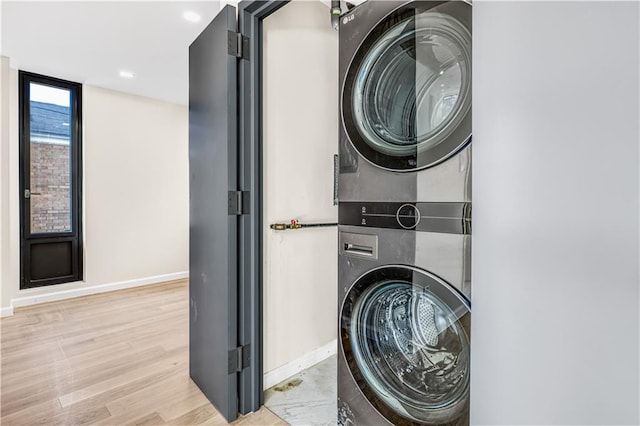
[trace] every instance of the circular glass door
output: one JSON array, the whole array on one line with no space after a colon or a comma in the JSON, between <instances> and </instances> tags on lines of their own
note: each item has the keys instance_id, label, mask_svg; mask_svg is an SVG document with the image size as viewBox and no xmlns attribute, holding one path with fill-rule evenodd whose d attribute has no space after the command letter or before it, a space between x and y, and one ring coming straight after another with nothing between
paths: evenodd
<instances>
[{"instance_id":1,"label":"circular glass door","mask_svg":"<svg viewBox=\"0 0 640 426\"><path fill-rule=\"evenodd\" d=\"M342 116L345 129L353 146L363 157L376 166L395 171L414 171L436 165L453 155L471 140L471 6L465 1L435 2L415 1L401 8L379 23L365 39L350 64L344 83L342 97Z\"/></svg>"},{"instance_id":2,"label":"circular glass door","mask_svg":"<svg viewBox=\"0 0 640 426\"><path fill-rule=\"evenodd\" d=\"M470 308L467 300L452 287L438 277L420 269L404 266L385 266L368 272L356 281L347 295L341 313L341 336L345 357L354 379L365 396L379 412L393 424L405 424L412 422L427 424L464 424L468 419L470 335Z\"/></svg>"}]
</instances>

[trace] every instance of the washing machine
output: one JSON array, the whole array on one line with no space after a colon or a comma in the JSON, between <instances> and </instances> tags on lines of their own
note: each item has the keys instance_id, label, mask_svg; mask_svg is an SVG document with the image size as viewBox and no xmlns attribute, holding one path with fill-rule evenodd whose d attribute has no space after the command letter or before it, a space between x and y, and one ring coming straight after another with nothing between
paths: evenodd
<instances>
[{"instance_id":1,"label":"washing machine","mask_svg":"<svg viewBox=\"0 0 640 426\"><path fill-rule=\"evenodd\" d=\"M342 16L339 29L339 73L341 85L340 110L341 119L339 196L340 202L367 201L467 202L471 200L471 4L466 1L388 1L368 0Z\"/></svg>"},{"instance_id":2,"label":"washing machine","mask_svg":"<svg viewBox=\"0 0 640 426\"><path fill-rule=\"evenodd\" d=\"M416 214L397 217L385 213L397 207L394 203L368 203L366 210L376 218L376 227L339 225L339 270L338 424L343 425L469 425L469 379L471 307L470 261L471 257L470 212L463 203L454 208L448 203L414 203L413 208ZM354 206L347 216L357 218L363 211ZM407 231L410 220L419 224Z\"/></svg>"}]
</instances>

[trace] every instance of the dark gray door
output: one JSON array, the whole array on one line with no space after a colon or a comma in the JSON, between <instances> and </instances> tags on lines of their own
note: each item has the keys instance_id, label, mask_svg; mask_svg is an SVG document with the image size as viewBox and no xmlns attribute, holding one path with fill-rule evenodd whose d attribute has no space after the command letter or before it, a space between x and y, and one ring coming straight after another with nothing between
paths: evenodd
<instances>
[{"instance_id":1,"label":"dark gray door","mask_svg":"<svg viewBox=\"0 0 640 426\"><path fill-rule=\"evenodd\" d=\"M189 139L190 181L190 376L228 421L236 420L238 411L237 366L236 348L238 337L237 217L229 211L228 198L237 187L237 57L228 54L229 31L236 32L236 9L227 5L190 46L189 54Z\"/></svg>"}]
</instances>

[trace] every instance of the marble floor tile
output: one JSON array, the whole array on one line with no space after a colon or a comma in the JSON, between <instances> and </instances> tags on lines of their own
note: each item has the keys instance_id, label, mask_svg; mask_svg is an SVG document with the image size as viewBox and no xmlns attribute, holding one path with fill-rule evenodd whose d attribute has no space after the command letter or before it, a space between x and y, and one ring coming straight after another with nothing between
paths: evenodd
<instances>
[{"instance_id":1,"label":"marble floor tile","mask_svg":"<svg viewBox=\"0 0 640 426\"><path fill-rule=\"evenodd\" d=\"M335 355L313 366L267 390L265 394L265 406L275 414L293 426L312 425L336 425L337 402L337 358Z\"/></svg>"}]
</instances>

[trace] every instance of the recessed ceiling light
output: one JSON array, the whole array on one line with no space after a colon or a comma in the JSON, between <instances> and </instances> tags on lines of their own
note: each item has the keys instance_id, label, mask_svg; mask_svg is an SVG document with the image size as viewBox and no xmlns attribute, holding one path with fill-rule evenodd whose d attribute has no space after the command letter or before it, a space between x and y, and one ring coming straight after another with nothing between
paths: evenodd
<instances>
[{"instance_id":1,"label":"recessed ceiling light","mask_svg":"<svg viewBox=\"0 0 640 426\"><path fill-rule=\"evenodd\" d=\"M129 71L125 71L123 70L119 72L120 77L130 79L134 78L134 73L133 73Z\"/></svg>"},{"instance_id":2,"label":"recessed ceiling light","mask_svg":"<svg viewBox=\"0 0 640 426\"><path fill-rule=\"evenodd\" d=\"M183 13L183 15L184 19L190 22L198 22L201 20L201 16L198 14L192 11L187 11Z\"/></svg>"}]
</instances>

